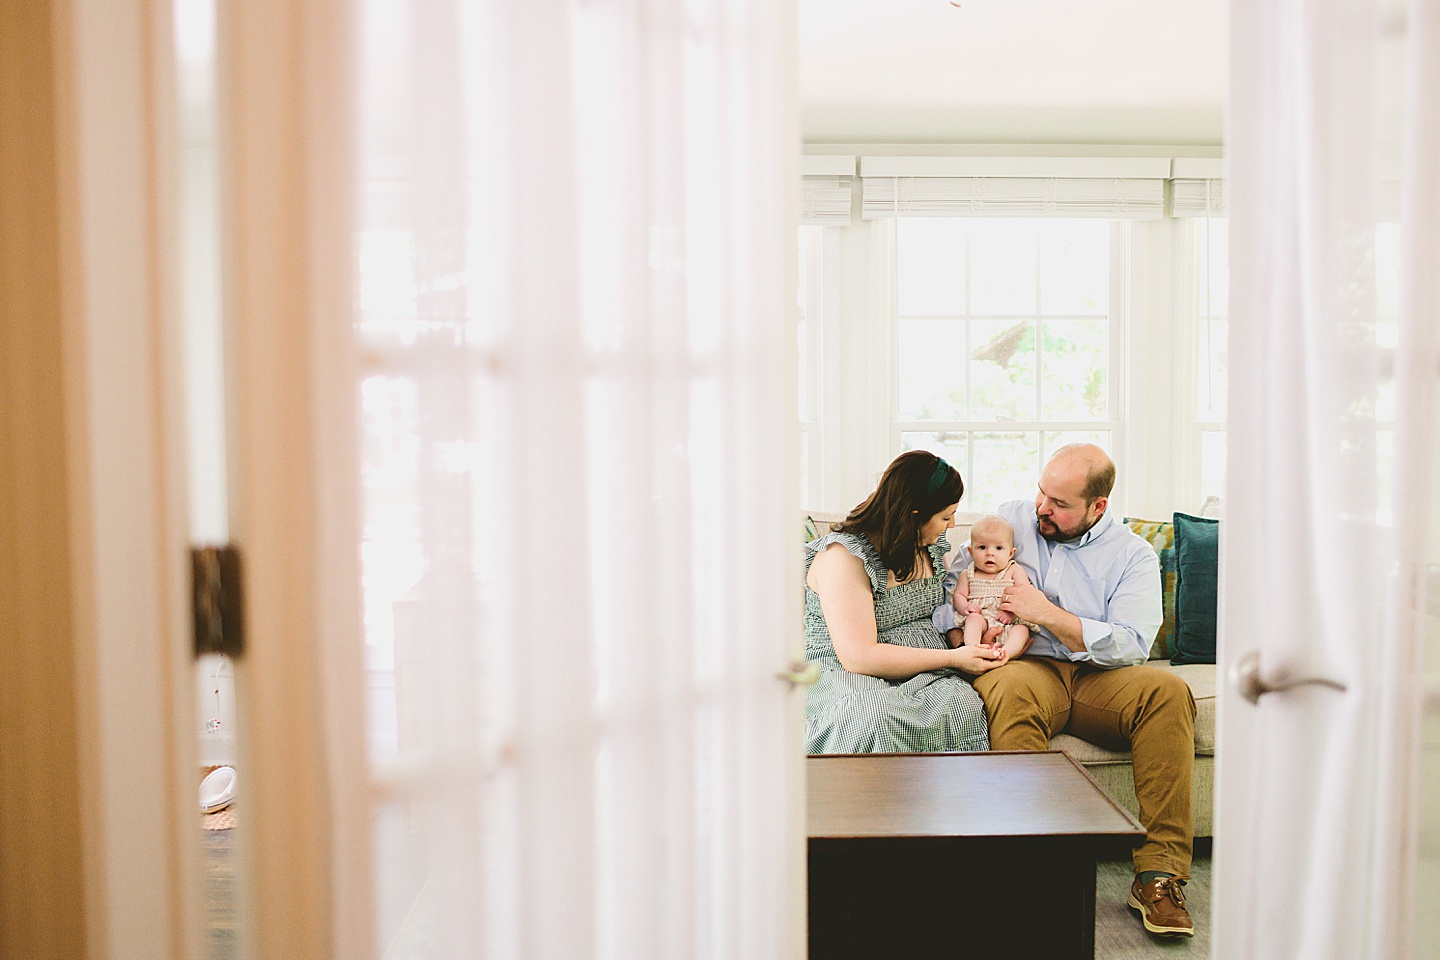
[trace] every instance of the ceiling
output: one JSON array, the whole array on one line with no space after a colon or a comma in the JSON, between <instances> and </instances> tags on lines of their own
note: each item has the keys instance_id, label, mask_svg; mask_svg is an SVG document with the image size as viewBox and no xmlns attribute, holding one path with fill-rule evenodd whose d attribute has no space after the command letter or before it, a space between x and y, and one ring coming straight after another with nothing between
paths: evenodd
<instances>
[{"instance_id":1,"label":"ceiling","mask_svg":"<svg viewBox=\"0 0 1440 960\"><path fill-rule=\"evenodd\" d=\"M799 67L803 133L810 143L893 142L1167 144L1214 146L1222 141L1227 39L1227 0L960 0L958 8L948 0L798 0Z\"/></svg>"}]
</instances>

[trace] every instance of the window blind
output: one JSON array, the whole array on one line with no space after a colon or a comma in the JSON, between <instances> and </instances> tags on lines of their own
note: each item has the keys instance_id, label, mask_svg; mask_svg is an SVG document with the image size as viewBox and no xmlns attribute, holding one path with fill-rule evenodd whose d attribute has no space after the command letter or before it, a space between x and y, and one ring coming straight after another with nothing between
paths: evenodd
<instances>
[{"instance_id":1,"label":"window blind","mask_svg":"<svg viewBox=\"0 0 1440 960\"><path fill-rule=\"evenodd\" d=\"M903 216L1049 217L1091 217L1141 220L1160 219L1165 213L1164 178L1088 177L863 177L863 218L876 219Z\"/></svg>"},{"instance_id":2,"label":"window blind","mask_svg":"<svg viewBox=\"0 0 1440 960\"><path fill-rule=\"evenodd\" d=\"M1170 216L1180 218L1189 218L1211 216L1225 216L1227 212L1224 179L1195 179L1177 178L1171 181Z\"/></svg>"},{"instance_id":3,"label":"window blind","mask_svg":"<svg viewBox=\"0 0 1440 960\"><path fill-rule=\"evenodd\" d=\"M852 188L853 177L812 177L808 176L802 179L801 197L802 201L801 223L805 225L838 226L848 225L851 220Z\"/></svg>"}]
</instances>

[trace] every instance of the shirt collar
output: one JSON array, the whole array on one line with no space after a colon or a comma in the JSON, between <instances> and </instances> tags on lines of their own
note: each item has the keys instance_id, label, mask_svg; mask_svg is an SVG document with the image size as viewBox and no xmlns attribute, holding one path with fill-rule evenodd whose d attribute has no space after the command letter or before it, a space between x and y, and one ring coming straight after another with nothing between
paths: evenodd
<instances>
[{"instance_id":1,"label":"shirt collar","mask_svg":"<svg viewBox=\"0 0 1440 960\"><path fill-rule=\"evenodd\" d=\"M1078 538L1073 540L1060 542L1054 545L1064 545L1078 548L1084 546L1093 540L1098 538L1108 531L1115 522L1108 509L1093 526Z\"/></svg>"}]
</instances>

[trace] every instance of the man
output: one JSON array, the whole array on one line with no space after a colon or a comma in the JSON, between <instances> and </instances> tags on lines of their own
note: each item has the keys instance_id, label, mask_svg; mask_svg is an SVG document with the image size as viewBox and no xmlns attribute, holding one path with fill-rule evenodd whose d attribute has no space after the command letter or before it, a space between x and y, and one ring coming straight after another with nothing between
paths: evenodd
<instances>
[{"instance_id":1,"label":"man","mask_svg":"<svg viewBox=\"0 0 1440 960\"><path fill-rule=\"evenodd\" d=\"M1106 512L1116 473L1113 461L1100 447L1076 443L1059 449L1043 469L1034 505L1018 500L1003 504L997 512L1015 528L1017 558L1032 582L1007 588L1001 608L1034 625L1032 643L1024 657L977 677L973 684L985 702L992 750L1046 750L1051 736L1064 732L1115 750L1132 750L1135 787L1147 839L1132 855L1136 873L1129 899L1148 931L1161 936L1194 936L1183 892L1192 854L1192 790L1195 703L1186 682L1168 671L1144 664L1162 619L1159 561L1150 545Z\"/></svg>"}]
</instances>

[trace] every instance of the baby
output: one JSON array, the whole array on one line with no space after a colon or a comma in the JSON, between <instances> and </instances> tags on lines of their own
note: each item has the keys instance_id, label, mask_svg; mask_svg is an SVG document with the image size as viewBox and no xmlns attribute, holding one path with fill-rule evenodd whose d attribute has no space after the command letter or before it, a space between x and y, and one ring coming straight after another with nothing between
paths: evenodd
<instances>
[{"instance_id":1,"label":"baby","mask_svg":"<svg viewBox=\"0 0 1440 960\"><path fill-rule=\"evenodd\" d=\"M1005 588L1016 584L1029 585L1030 581L1023 568L1013 560L1016 553L1013 529L1003 518L991 515L979 519L972 525L968 550L972 563L957 574L947 572L942 583L950 600L935 611L931 621L943 635L957 629L962 631L963 643L969 646L993 646L1003 651L1007 660L1021 656L1029 646L1031 637L1027 624L1000 608Z\"/></svg>"}]
</instances>

